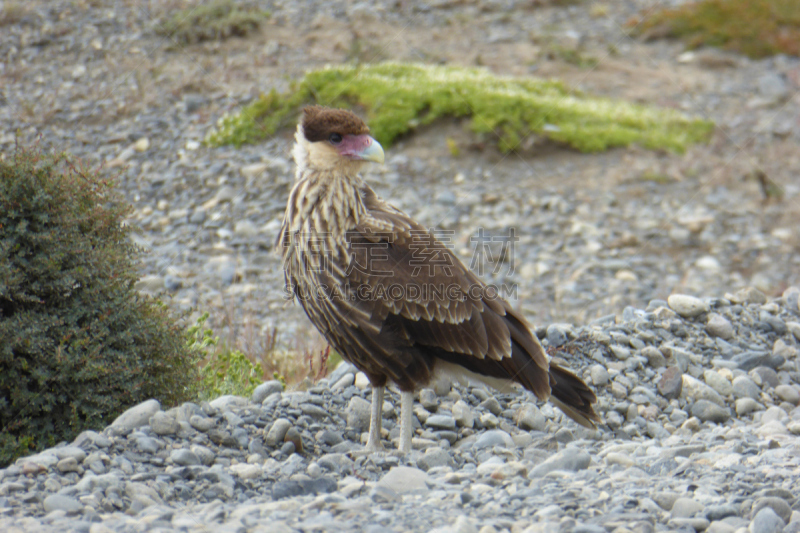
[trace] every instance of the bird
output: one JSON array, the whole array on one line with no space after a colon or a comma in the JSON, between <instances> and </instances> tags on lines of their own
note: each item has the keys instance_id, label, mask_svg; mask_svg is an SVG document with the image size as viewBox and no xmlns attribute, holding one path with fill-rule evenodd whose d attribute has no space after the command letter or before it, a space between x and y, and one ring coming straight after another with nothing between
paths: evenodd
<instances>
[{"instance_id":1,"label":"bird","mask_svg":"<svg viewBox=\"0 0 800 533\"><path fill-rule=\"evenodd\" d=\"M434 233L378 196L359 173L366 163L384 163L384 151L363 120L350 110L313 105L305 107L296 129L292 151L296 172L276 246L282 255L287 297L298 301L313 324L336 352L367 376L372 387L369 429L365 453L385 450L381 440L382 410L385 386L393 384L401 393L399 453L411 452L414 392L440 379L486 384L502 392L519 384L541 400L548 399L583 427L595 428L600 419L591 405L597 401L594 392L575 374L550 360L525 318L462 263Z\"/></svg>"}]
</instances>

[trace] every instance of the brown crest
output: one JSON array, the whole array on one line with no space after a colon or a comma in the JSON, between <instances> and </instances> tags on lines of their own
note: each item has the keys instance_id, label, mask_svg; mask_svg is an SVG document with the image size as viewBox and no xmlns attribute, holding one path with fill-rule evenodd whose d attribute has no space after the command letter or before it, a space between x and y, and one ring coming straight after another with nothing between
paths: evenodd
<instances>
[{"instance_id":1,"label":"brown crest","mask_svg":"<svg viewBox=\"0 0 800 533\"><path fill-rule=\"evenodd\" d=\"M305 138L310 142L327 141L331 134L336 133L343 135L350 134L355 135L366 134L370 131L365 123L351 111L342 109L335 109L322 106L309 106L304 108L302 124Z\"/></svg>"}]
</instances>

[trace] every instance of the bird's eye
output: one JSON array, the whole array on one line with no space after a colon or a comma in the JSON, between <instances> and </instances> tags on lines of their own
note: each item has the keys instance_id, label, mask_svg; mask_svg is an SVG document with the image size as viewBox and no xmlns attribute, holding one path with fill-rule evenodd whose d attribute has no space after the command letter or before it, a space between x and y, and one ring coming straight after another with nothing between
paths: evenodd
<instances>
[{"instance_id":1,"label":"bird's eye","mask_svg":"<svg viewBox=\"0 0 800 533\"><path fill-rule=\"evenodd\" d=\"M341 134L336 133L332 133L329 137L329 141L333 144L338 144L342 142L343 138Z\"/></svg>"}]
</instances>

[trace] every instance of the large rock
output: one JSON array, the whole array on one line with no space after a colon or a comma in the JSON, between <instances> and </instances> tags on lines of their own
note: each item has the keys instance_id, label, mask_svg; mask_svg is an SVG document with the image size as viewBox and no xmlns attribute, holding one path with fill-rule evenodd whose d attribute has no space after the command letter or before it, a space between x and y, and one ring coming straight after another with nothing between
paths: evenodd
<instances>
[{"instance_id":1,"label":"large rock","mask_svg":"<svg viewBox=\"0 0 800 533\"><path fill-rule=\"evenodd\" d=\"M132 430L149 424L151 417L161 409L160 403L155 398L141 403L127 410L114 420L111 427L128 430Z\"/></svg>"}]
</instances>

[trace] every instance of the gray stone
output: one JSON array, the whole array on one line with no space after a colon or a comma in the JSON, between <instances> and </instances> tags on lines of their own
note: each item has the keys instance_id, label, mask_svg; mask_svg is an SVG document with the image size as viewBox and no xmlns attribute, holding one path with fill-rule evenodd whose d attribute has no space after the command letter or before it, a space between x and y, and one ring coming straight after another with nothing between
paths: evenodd
<instances>
[{"instance_id":1,"label":"gray stone","mask_svg":"<svg viewBox=\"0 0 800 533\"><path fill-rule=\"evenodd\" d=\"M731 322L724 317L718 314L711 314L708 320L705 328L707 333L712 336L721 338L725 340L729 340L733 337L735 333Z\"/></svg>"},{"instance_id":2,"label":"gray stone","mask_svg":"<svg viewBox=\"0 0 800 533\"><path fill-rule=\"evenodd\" d=\"M591 458L588 453L579 448L573 447L567 447L562 451L554 455L532 469L528 476L530 480L542 477L548 473L554 471L578 471L588 468L591 462Z\"/></svg>"},{"instance_id":3,"label":"gray stone","mask_svg":"<svg viewBox=\"0 0 800 533\"><path fill-rule=\"evenodd\" d=\"M480 435L473 445L473 449L478 450L484 448L488 448L498 446L511 449L515 448L514 441L508 433L502 430L495 429L486 431Z\"/></svg>"},{"instance_id":4,"label":"gray stone","mask_svg":"<svg viewBox=\"0 0 800 533\"><path fill-rule=\"evenodd\" d=\"M631 355L631 351L630 348L618 345L613 345L609 348L616 358L622 361L629 359Z\"/></svg>"},{"instance_id":5,"label":"gray stone","mask_svg":"<svg viewBox=\"0 0 800 533\"><path fill-rule=\"evenodd\" d=\"M677 366L672 366L665 370L657 385L658 392L665 398L669 400L679 398L682 392L683 376L681 371Z\"/></svg>"},{"instance_id":6,"label":"gray stone","mask_svg":"<svg viewBox=\"0 0 800 533\"><path fill-rule=\"evenodd\" d=\"M391 487L383 485L375 485L370 491L369 497L376 503L393 503L402 501L402 497L394 490Z\"/></svg>"},{"instance_id":7,"label":"gray stone","mask_svg":"<svg viewBox=\"0 0 800 533\"><path fill-rule=\"evenodd\" d=\"M781 533L786 523L769 507L763 507L754 516L749 527L750 533Z\"/></svg>"},{"instance_id":8,"label":"gray stone","mask_svg":"<svg viewBox=\"0 0 800 533\"><path fill-rule=\"evenodd\" d=\"M444 466L455 467L455 463L449 452L447 450L437 447L433 447L427 449L424 455L417 460L418 467L426 472L432 468Z\"/></svg>"},{"instance_id":9,"label":"gray stone","mask_svg":"<svg viewBox=\"0 0 800 533\"><path fill-rule=\"evenodd\" d=\"M83 510L84 505L74 497L58 494L51 494L45 498L43 503L45 511L49 513L58 510L63 511L68 514L75 514Z\"/></svg>"},{"instance_id":10,"label":"gray stone","mask_svg":"<svg viewBox=\"0 0 800 533\"><path fill-rule=\"evenodd\" d=\"M453 416L455 419L459 427L472 428L474 424L474 416L468 404L462 400L458 400L453 406L452 411Z\"/></svg>"},{"instance_id":11,"label":"gray stone","mask_svg":"<svg viewBox=\"0 0 800 533\"><path fill-rule=\"evenodd\" d=\"M744 376L738 376L733 379L732 383L734 398L751 398L755 400L760 399L761 393L760 388L748 377Z\"/></svg>"},{"instance_id":12,"label":"gray stone","mask_svg":"<svg viewBox=\"0 0 800 533\"><path fill-rule=\"evenodd\" d=\"M701 531L706 531L710 524L709 521L704 518L698 517L693 517L689 518L674 518L670 519L667 525L673 530L680 530L684 531L688 530Z\"/></svg>"},{"instance_id":13,"label":"gray stone","mask_svg":"<svg viewBox=\"0 0 800 533\"><path fill-rule=\"evenodd\" d=\"M718 423L722 423L728 420L731 415L729 409L720 406L708 400L697 400L691 408L691 415L704 422L708 421Z\"/></svg>"},{"instance_id":14,"label":"gray stone","mask_svg":"<svg viewBox=\"0 0 800 533\"><path fill-rule=\"evenodd\" d=\"M418 490L426 490L427 486L428 474L421 469L405 466L392 467L378 482L378 485L391 488L396 492L400 494Z\"/></svg>"},{"instance_id":15,"label":"gray stone","mask_svg":"<svg viewBox=\"0 0 800 533\"><path fill-rule=\"evenodd\" d=\"M596 386L604 386L608 384L610 378L607 369L603 365L595 364L590 367L590 375L592 382Z\"/></svg>"},{"instance_id":16,"label":"gray stone","mask_svg":"<svg viewBox=\"0 0 800 533\"><path fill-rule=\"evenodd\" d=\"M207 447L199 445L192 445L190 448L191 452L197 457L202 464L208 466L212 465L216 457L215 453Z\"/></svg>"},{"instance_id":17,"label":"gray stone","mask_svg":"<svg viewBox=\"0 0 800 533\"><path fill-rule=\"evenodd\" d=\"M158 452L158 451L162 446L160 442L153 438L149 437L145 435L140 435L136 437L136 443L137 447L141 452L153 454Z\"/></svg>"},{"instance_id":18,"label":"gray stone","mask_svg":"<svg viewBox=\"0 0 800 533\"><path fill-rule=\"evenodd\" d=\"M209 405L213 408L222 411L230 410L232 408L238 408L248 406L249 400L243 397L234 395L223 395L209 402Z\"/></svg>"},{"instance_id":19,"label":"gray stone","mask_svg":"<svg viewBox=\"0 0 800 533\"><path fill-rule=\"evenodd\" d=\"M70 457L75 459L78 463L82 463L85 459L87 455L85 450L76 446L65 446L61 447L51 448L49 451L51 452L59 459L69 458Z\"/></svg>"},{"instance_id":20,"label":"gray stone","mask_svg":"<svg viewBox=\"0 0 800 533\"><path fill-rule=\"evenodd\" d=\"M492 414L496 416L500 415L503 409L495 397L490 397L480 403L478 406L488 411Z\"/></svg>"},{"instance_id":21,"label":"gray stone","mask_svg":"<svg viewBox=\"0 0 800 533\"><path fill-rule=\"evenodd\" d=\"M157 400L153 399L141 403L127 410L114 420L111 426L122 429L130 430L144 426L148 424L151 417L161 409L160 404Z\"/></svg>"},{"instance_id":22,"label":"gray stone","mask_svg":"<svg viewBox=\"0 0 800 533\"><path fill-rule=\"evenodd\" d=\"M776 396L781 400L796 406L800 404L800 391L796 388L798 387L784 384L776 386L774 391Z\"/></svg>"},{"instance_id":23,"label":"gray stone","mask_svg":"<svg viewBox=\"0 0 800 533\"><path fill-rule=\"evenodd\" d=\"M195 429L202 432L207 432L216 426L216 422L213 418L207 417L200 415L192 415L189 419L189 424Z\"/></svg>"},{"instance_id":24,"label":"gray stone","mask_svg":"<svg viewBox=\"0 0 800 533\"><path fill-rule=\"evenodd\" d=\"M671 517L676 518L687 518L696 516L705 508L702 504L691 498L683 497L676 499L671 509Z\"/></svg>"},{"instance_id":25,"label":"gray stone","mask_svg":"<svg viewBox=\"0 0 800 533\"><path fill-rule=\"evenodd\" d=\"M429 416L425 423L426 426L438 429L452 430L456 428L456 422L455 418L449 415L439 414Z\"/></svg>"},{"instance_id":26,"label":"gray stone","mask_svg":"<svg viewBox=\"0 0 800 533\"><path fill-rule=\"evenodd\" d=\"M713 370L706 370L703 375L706 383L707 384L718 393L723 396L729 396L733 394L733 388L730 381L729 381L717 371Z\"/></svg>"},{"instance_id":27,"label":"gray stone","mask_svg":"<svg viewBox=\"0 0 800 533\"><path fill-rule=\"evenodd\" d=\"M251 396L251 401L257 404L261 404L265 399L273 394L280 393L283 391L283 384L277 380L273 380L262 383L255 388Z\"/></svg>"},{"instance_id":28,"label":"gray stone","mask_svg":"<svg viewBox=\"0 0 800 533\"><path fill-rule=\"evenodd\" d=\"M682 394L690 398L697 400L708 400L720 406L725 406L725 399L717 392L709 386L688 374L683 374L683 389Z\"/></svg>"},{"instance_id":29,"label":"gray stone","mask_svg":"<svg viewBox=\"0 0 800 533\"><path fill-rule=\"evenodd\" d=\"M80 471L78 463L74 457L66 457L57 462L56 468L63 473L72 472L76 472Z\"/></svg>"},{"instance_id":30,"label":"gray stone","mask_svg":"<svg viewBox=\"0 0 800 533\"><path fill-rule=\"evenodd\" d=\"M661 368L667 365L666 360L660 350L653 346L646 346L642 349L641 353L648 361L649 366L653 368Z\"/></svg>"},{"instance_id":31,"label":"gray stone","mask_svg":"<svg viewBox=\"0 0 800 533\"><path fill-rule=\"evenodd\" d=\"M191 451L186 449L176 449L171 452L170 457L175 464L182 466L197 465L201 462L197 455Z\"/></svg>"},{"instance_id":32,"label":"gray stone","mask_svg":"<svg viewBox=\"0 0 800 533\"><path fill-rule=\"evenodd\" d=\"M783 521L787 523L790 521L792 513L792 507L782 498L773 496L771 497L765 497L757 499L753 505L751 513L754 517L762 508L769 508L777 514Z\"/></svg>"},{"instance_id":33,"label":"gray stone","mask_svg":"<svg viewBox=\"0 0 800 533\"><path fill-rule=\"evenodd\" d=\"M369 429L370 421L370 403L362 398L354 395L350 400L346 409L347 426L361 432L367 431Z\"/></svg>"},{"instance_id":34,"label":"gray stone","mask_svg":"<svg viewBox=\"0 0 800 533\"><path fill-rule=\"evenodd\" d=\"M726 297L734 303L739 303L764 304L767 302L767 298L764 293L753 287L748 287L738 291L734 294Z\"/></svg>"},{"instance_id":35,"label":"gray stone","mask_svg":"<svg viewBox=\"0 0 800 533\"><path fill-rule=\"evenodd\" d=\"M553 347L559 347L567 343L568 338L567 331L558 324L552 324L547 327L546 332L546 338L549 345Z\"/></svg>"},{"instance_id":36,"label":"gray stone","mask_svg":"<svg viewBox=\"0 0 800 533\"><path fill-rule=\"evenodd\" d=\"M788 416L786 412L781 408L777 406L770 406L761 417L761 425L766 424L773 421L779 421L783 422L787 420Z\"/></svg>"},{"instance_id":37,"label":"gray stone","mask_svg":"<svg viewBox=\"0 0 800 533\"><path fill-rule=\"evenodd\" d=\"M735 409L738 416L746 415L756 411L763 410L765 407L751 398L738 398L735 403Z\"/></svg>"},{"instance_id":38,"label":"gray stone","mask_svg":"<svg viewBox=\"0 0 800 533\"><path fill-rule=\"evenodd\" d=\"M706 507L703 513L707 520L714 522L732 516L738 516L740 511L738 505L732 504L723 504L719 505L710 505Z\"/></svg>"},{"instance_id":39,"label":"gray stone","mask_svg":"<svg viewBox=\"0 0 800 533\"><path fill-rule=\"evenodd\" d=\"M529 404L524 404L519 408L515 414L515 421L519 428L524 430L541 431L545 430L546 419L540 410L535 405Z\"/></svg>"},{"instance_id":40,"label":"gray stone","mask_svg":"<svg viewBox=\"0 0 800 533\"><path fill-rule=\"evenodd\" d=\"M427 388L419 390L419 400L421 405L427 410L432 413L437 411L439 405L439 401L436 392L432 389Z\"/></svg>"},{"instance_id":41,"label":"gray stone","mask_svg":"<svg viewBox=\"0 0 800 533\"><path fill-rule=\"evenodd\" d=\"M709 305L704 301L692 296L680 294L674 294L669 296L667 301L670 308L679 315L685 318L692 318L709 311Z\"/></svg>"},{"instance_id":42,"label":"gray stone","mask_svg":"<svg viewBox=\"0 0 800 533\"><path fill-rule=\"evenodd\" d=\"M149 419L149 424L153 432L159 435L172 435L178 432L180 425L176 419L162 411L158 411Z\"/></svg>"},{"instance_id":43,"label":"gray stone","mask_svg":"<svg viewBox=\"0 0 800 533\"><path fill-rule=\"evenodd\" d=\"M777 387L780 383L777 373L772 368L761 366L754 369L749 373L756 383L761 385L762 389L773 388Z\"/></svg>"},{"instance_id":44,"label":"gray stone","mask_svg":"<svg viewBox=\"0 0 800 533\"><path fill-rule=\"evenodd\" d=\"M670 512L674 504L680 496L674 492L664 491L660 491L652 494L652 499L663 509Z\"/></svg>"},{"instance_id":45,"label":"gray stone","mask_svg":"<svg viewBox=\"0 0 800 533\"><path fill-rule=\"evenodd\" d=\"M769 352L759 351L747 351L734 356L731 360L737 364L740 369L747 371L752 369L769 363L771 354Z\"/></svg>"},{"instance_id":46,"label":"gray stone","mask_svg":"<svg viewBox=\"0 0 800 533\"><path fill-rule=\"evenodd\" d=\"M268 433L265 439L265 443L267 446L274 447L283 443L287 432L292 426L292 422L285 418L280 418L275 420Z\"/></svg>"}]
</instances>

